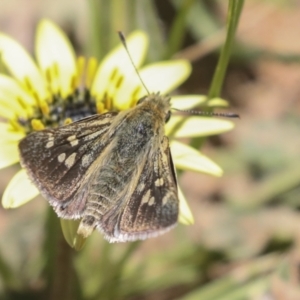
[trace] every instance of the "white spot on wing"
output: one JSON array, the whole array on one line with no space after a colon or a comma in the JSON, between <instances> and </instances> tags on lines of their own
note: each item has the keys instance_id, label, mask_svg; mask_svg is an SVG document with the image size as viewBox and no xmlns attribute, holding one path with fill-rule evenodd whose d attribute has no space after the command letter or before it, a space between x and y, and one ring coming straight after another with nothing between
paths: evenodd
<instances>
[{"instance_id":1,"label":"white spot on wing","mask_svg":"<svg viewBox=\"0 0 300 300\"><path fill-rule=\"evenodd\" d=\"M70 143L72 147L78 145L79 142L77 138L76 140L75 140L71 142Z\"/></svg>"},{"instance_id":2,"label":"white spot on wing","mask_svg":"<svg viewBox=\"0 0 300 300\"><path fill-rule=\"evenodd\" d=\"M76 153L72 153L65 161L65 164L67 168L70 168L74 165L75 161Z\"/></svg>"},{"instance_id":3,"label":"white spot on wing","mask_svg":"<svg viewBox=\"0 0 300 300\"><path fill-rule=\"evenodd\" d=\"M163 197L162 202L162 204L163 206L167 204L170 199L171 197L172 199L172 194L173 193L169 192Z\"/></svg>"},{"instance_id":4,"label":"white spot on wing","mask_svg":"<svg viewBox=\"0 0 300 300\"><path fill-rule=\"evenodd\" d=\"M155 186L157 186L158 187L163 185L164 183L164 182L163 178L158 178L155 182Z\"/></svg>"},{"instance_id":5,"label":"white spot on wing","mask_svg":"<svg viewBox=\"0 0 300 300\"><path fill-rule=\"evenodd\" d=\"M83 167L86 167L90 164L91 160L92 157L90 156L92 155L86 154L82 157L82 161L81 162Z\"/></svg>"},{"instance_id":6,"label":"white spot on wing","mask_svg":"<svg viewBox=\"0 0 300 300\"><path fill-rule=\"evenodd\" d=\"M148 202L150 198L151 192L149 189L144 195L142 198L141 204L148 203Z\"/></svg>"},{"instance_id":7,"label":"white spot on wing","mask_svg":"<svg viewBox=\"0 0 300 300\"><path fill-rule=\"evenodd\" d=\"M145 185L142 181L137 187L137 192L140 193L144 190L145 186Z\"/></svg>"},{"instance_id":8,"label":"white spot on wing","mask_svg":"<svg viewBox=\"0 0 300 300\"><path fill-rule=\"evenodd\" d=\"M46 148L50 148L54 146L54 142L55 141L51 140L47 142L49 143L46 144Z\"/></svg>"},{"instance_id":9,"label":"white spot on wing","mask_svg":"<svg viewBox=\"0 0 300 300\"><path fill-rule=\"evenodd\" d=\"M153 197L152 196L148 202L148 205L151 206L155 203L155 198Z\"/></svg>"},{"instance_id":10,"label":"white spot on wing","mask_svg":"<svg viewBox=\"0 0 300 300\"><path fill-rule=\"evenodd\" d=\"M46 145L46 148L50 148L54 146L54 136L50 133L48 133L48 141Z\"/></svg>"},{"instance_id":11,"label":"white spot on wing","mask_svg":"<svg viewBox=\"0 0 300 300\"><path fill-rule=\"evenodd\" d=\"M60 153L62 154L58 155L58 160L60 163L64 161L66 157L66 154L64 153Z\"/></svg>"},{"instance_id":12,"label":"white spot on wing","mask_svg":"<svg viewBox=\"0 0 300 300\"><path fill-rule=\"evenodd\" d=\"M75 135L71 135L73 136L69 136L67 139L70 143L72 147L78 145L78 141L79 142Z\"/></svg>"}]
</instances>

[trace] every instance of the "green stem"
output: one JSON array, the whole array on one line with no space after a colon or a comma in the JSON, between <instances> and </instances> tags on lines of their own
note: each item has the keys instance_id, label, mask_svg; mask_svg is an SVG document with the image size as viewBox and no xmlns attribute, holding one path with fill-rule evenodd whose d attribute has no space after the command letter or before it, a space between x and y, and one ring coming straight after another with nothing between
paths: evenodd
<instances>
[{"instance_id":1,"label":"green stem","mask_svg":"<svg viewBox=\"0 0 300 300\"><path fill-rule=\"evenodd\" d=\"M115 46L120 42L117 31L123 31L125 34L134 28L136 17L136 1L140 0L131 0L129 5L126 1L116 0L88 0L89 8L90 24L89 29L90 35L87 52L89 54L96 57L99 61Z\"/></svg>"},{"instance_id":2,"label":"green stem","mask_svg":"<svg viewBox=\"0 0 300 300\"><path fill-rule=\"evenodd\" d=\"M116 6L116 0L109 1L105 0L88 0L89 8L90 24L89 28L90 36L88 45L89 49L87 49L88 54L96 57L100 61L112 48L117 43L118 39L116 24L119 10L114 9ZM123 23L121 16L119 22ZM123 29L121 27L119 30Z\"/></svg>"},{"instance_id":3,"label":"green stem","mask_svg":"<svg viewBox=\"0 0 300 300\"><path fill-rule=\"evenodd\" d=\"M244 0L229 0L229 6L227 20L227 34L224 46L222 47L219 58L210 87L208 94L208 99L220 96L221 89L223 85L224 79L228 64L236 30L242 8L243 6Z\"/></svg>"},{"instance_id":4,"label":"green stem","mask_svg":"<svg viewBox=\"0 0 300 300\"><path fill-rule=\"evenodd\" d=\"M139 242L132 242L128 243L128 247L124 250L123 255L122 255L117 262L114 262L112 258L112 249L113 245L107 243L104 245L102 259L103 264L102 265L102 269L107 271L98 293L94 299L105 299L109 300L114 299L118 299L119 293L121 292L120 288L115 288L120 286L120 282L122 277L123 270L131 256L135 251L141 243Z\"/></svg>"},{"instance_id":5,"label":"green stem","mask_svg":"<svg viewBox=\"0 0 300 300\"><path fill-rule=\"evenodd\" d=\"M183 40L186 24L186 18L190 10L194 3L194 0L185 0L180 2L180 5L177 10L177 14L175 19L171 27L171 30L169 35L169 39L167 45L168 45L164 56L165 59L168 59L175 53L179 50L183 42Z\"/></svg>"},{"instance_id":6,"label":"green stem","mask_svg":"<svg viewBox=\"0 0 300 300\"><path fill-rule=\"evenodd\" d=\"M72 283L73 279L72 272L73 274L72 259L72 250L68 244L64 240L63 236L60 236L58 240L57 248L58 246L57 254L56 258L54 262L54 269L53 267L54 275L53 280L50 289L50 300L55 300L59 299L70 300L74 299L72 295Z\"/></svg>"},{"instance_id":7,"label":"green stem","mask_svg":"<svg viewBox=\"0 0 300 300\"><path fill-rule=\"evenodd\" d=\"M60 299L69 300L76 299L74 295L73 283L74 277L73 256L75 252L65 241L62 233L59 220L51 207L49 208L48 217L46 225L46 238L45 242L46 264L45 270L48 284L47 291L47 299L52 300Z\"/></svg>"},{"instance_id":8,"label":"green stem","mask_svg":"<svg viewBox=\"0 0 300 300\"><path fill-rule=\"evenodd\" d=\"M225 42L221 50L217 65L213 77L212 82L209 89L207 100L208 101L213 98L221 96L220 95L223 84L225 75L229 61L232 46L233 42L241 11L243 6L244 0L229 0L229 4L227 20L227 33ZM201 148L206 138L196 138L191 141L190 145L197 149ZM207 107L206 111L211 111L211 109Z\"/></svg>"}]
</instances>

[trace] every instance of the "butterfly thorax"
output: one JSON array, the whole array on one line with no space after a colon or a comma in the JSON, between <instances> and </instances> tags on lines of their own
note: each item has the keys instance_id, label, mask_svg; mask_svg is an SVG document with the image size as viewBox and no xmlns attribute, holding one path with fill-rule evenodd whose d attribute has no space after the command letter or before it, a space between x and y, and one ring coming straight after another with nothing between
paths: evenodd
<instances>
[{"instance_id":1,"label":"butterfly thorax","mask_svg":"<svg viewBox=\"0 0 300 300\"><path fill-rule=\"evenodd\" d=\"M159 115L160 115L163 120L166 120L170 113L171 106L170 103L170 97L168 96L162 96L158 93L155 94L153 93L138 100L136 109L140 106L144 106L144 109L146 109L153 112L154 114Z\"/></svg>"}]
</instances>

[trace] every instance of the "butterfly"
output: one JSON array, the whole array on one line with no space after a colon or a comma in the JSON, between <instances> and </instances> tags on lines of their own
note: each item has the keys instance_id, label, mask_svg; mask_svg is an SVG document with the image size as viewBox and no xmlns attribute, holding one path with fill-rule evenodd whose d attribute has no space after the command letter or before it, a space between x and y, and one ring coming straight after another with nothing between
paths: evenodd
<instances>
[{"instance_id":1,"label":"butterfly","mask_svg":"<svg viewBox=\"0 0 300 300\"><path fill-rule=\"evenodd\" d=\"M123 242L141 240L159 235L174 227L178 218L179 205L176 175L171 156L168 139L164 133L164 126L170 117L170 97L153 94L148 94L137 102L136 106L127 110L119 112L110 112L91 116L61 127L42 130L34 132L25 137L19 144L19 148L22 166L26 169L29 176L53 208L59 217L67 219L81 219L77 233L86 238L96 229L103 233L105 238L110 242Z\"/></svg>"}]
</instances>

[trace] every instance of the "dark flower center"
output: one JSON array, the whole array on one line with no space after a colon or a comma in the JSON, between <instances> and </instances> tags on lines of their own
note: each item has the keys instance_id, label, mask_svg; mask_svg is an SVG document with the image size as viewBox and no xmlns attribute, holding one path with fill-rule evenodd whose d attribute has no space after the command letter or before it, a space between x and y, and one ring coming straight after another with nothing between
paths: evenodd
<instances>
[{"instance_id":1,"label":"dark flower center","mask_svg":"<svg viewBox=\"0 0 300 300\"><path fill-rule=\"evenodd\" d=\"M32 125L32 120L37 120L41 121L45 128L48 127L56 127L64 125L68 123L73 122L97 113L97 110L95 100L91 95L89 90L85 88L79 89L75 89L73 94L69 95L66 99L63 98L59 95L52 95L52 101L48 105L49 110L47 113L43 112L41 107L37 106L33 115L26 119L22 118L18 118L18 122L21 126L25 128L27 134L35 130Z\"/></svg>"}]
</instances>

